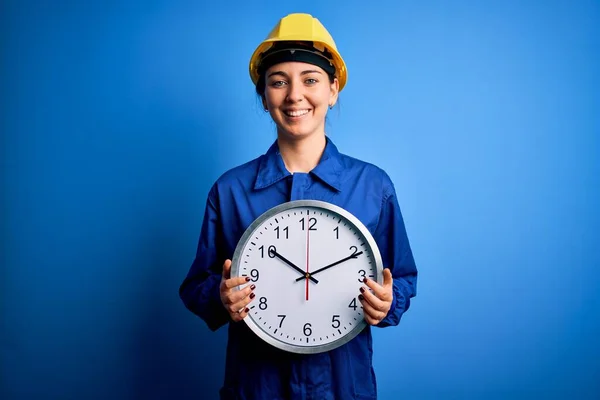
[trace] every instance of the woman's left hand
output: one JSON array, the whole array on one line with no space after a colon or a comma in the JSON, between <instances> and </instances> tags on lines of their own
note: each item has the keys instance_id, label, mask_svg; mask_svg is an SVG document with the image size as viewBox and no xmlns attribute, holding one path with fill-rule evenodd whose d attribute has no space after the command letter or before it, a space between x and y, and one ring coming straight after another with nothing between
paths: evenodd
<instances>
[{"instance_id":1,"label":"woman's left hand","mask_svg":"<svg viewBox=\"0 0 600 400\"><path fill-rule=\"evenodd\" d=\"M362 304L364 313L364 317L367 323L371 325L376 325L382 321L387 315L391 307L393 299L393 279L389 269L385 268L383 271L383 277L384 279L383 286L372 280L365 277L364 280L365 284L368 288L372 289L372 293L364 286L360 288L361 295L359 295L359 299Z\"/></svg>"}]
</instances>

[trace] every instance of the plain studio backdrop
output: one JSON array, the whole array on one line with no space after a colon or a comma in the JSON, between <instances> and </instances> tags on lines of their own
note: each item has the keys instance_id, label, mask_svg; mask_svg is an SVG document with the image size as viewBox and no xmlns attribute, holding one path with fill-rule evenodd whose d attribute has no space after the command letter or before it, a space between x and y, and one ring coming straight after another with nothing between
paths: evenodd
<instances>
[{"instance_id":1,"label":"plain studio backdrop","mask_svg":"<svg viewBox=\"0 0 600 400\"><path fill-rule=\"evenodd\" d=\"M227 330L212 332L182 305L177 290L193 259L209 186L225 170L263 154L275 138L275 127L257 99L247 72L252 51L281 17L291 12L306 12L318 17L332 34L348 65L349 81L327 122L327 132L341 151L385 168L395 184L419 271L418 295L398 327L374 330L374 359L380 399L600 399L600 160L600 4L596 1L412 1L371 2L360 1L248 2L87 1L73 2L3 1L0 7L2 174L0 309L0 399L215 399L222 381Z\"/></svg>"}]
</instances>

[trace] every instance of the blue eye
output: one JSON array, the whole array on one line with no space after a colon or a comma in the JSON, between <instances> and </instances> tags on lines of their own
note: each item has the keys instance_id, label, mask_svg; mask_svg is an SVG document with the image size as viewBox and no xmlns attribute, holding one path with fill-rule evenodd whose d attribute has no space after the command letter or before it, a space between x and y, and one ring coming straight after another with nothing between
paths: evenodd
<instances>
[{"instance_id":1,"label":"blue eye","mask_svg":"<svg viewBox=\"0 0 600 400\"><path fill-rule=\"evenodd\" d=\"M309 78L304 81L308 84L314 84L318 82L316 79L312 78Z\"/></svg>"}]
</instances>

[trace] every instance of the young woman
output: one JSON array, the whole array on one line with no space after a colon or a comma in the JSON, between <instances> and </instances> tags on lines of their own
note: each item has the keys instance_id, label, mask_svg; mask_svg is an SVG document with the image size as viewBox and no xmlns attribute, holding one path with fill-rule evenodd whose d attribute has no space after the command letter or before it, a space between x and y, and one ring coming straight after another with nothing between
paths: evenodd
<instances>
[{"instance_id":1,"label":"young woman","mask_svg":"<svg viewBox=\"0 0 600 400\"><path fill-rule=\"evenodd\" d=\"M214 184L209 193L196 256L179 292L186 307L205 321L212 331L228 323L228 338L225 381L220 393L222 399L376 399L376 381L372 365L372 343L371 326L382 327L397 325L416 293L417 271L392 181L382 169L339 152L325 132L325 118L346 83L346 67L331 36L318 20L307 14L291 14L280 20L264 42L259 45L250 61L250 74L264 105L277 127L277 138L264 155L224 173ZM230 278L231 259L239 240L248 226L260 215L276 205L298 199L322 200L339 206L352 213L367 227L377 243L385 268L383 285L367 279L359 296L368 325L358 336L342 346L328 352L316 354L294 354L279 350L261 340L241 321L248 313L248 306L254 299L254 284L234 292L234 287L247 283L245 278Z\"/></svg>"}]
</instances>

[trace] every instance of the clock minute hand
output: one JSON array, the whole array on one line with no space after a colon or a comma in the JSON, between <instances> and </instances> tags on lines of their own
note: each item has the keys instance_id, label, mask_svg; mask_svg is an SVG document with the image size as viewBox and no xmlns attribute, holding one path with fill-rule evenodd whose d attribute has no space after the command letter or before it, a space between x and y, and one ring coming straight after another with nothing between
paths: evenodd
<instances>
[{"instance_id":1,"label":"clock minute hand","mask_svg":"<svg viewBox=\"0 0 600 400\"><path fill-rule=\"evenodd\" d=\"M307 277L312 281L315 283L318 283L318 280L317 280L298 267L290 261L274 250L270 250L270 254L271 254L281 259L282 261L290 266L303 275L300 279L296 280L298 281Z\"/></svg>"},{"instance_id":2,"label":"clock minute hand","mask_svg":"<svg viewBox=\"0 0 600 400\"><path fill-rule=\"evenodd\" d=\"M342 263L350 259L356 258L363 253L362 250L361 252L355 253L343 259L337 261L333 263L321 268L316 270L316 271L309 273L311 277L316 274L337 265ZM305 277L301 277L297 279L296 278L296 282L301 280L306 278Z\"/></svg>"}]
</instances>

